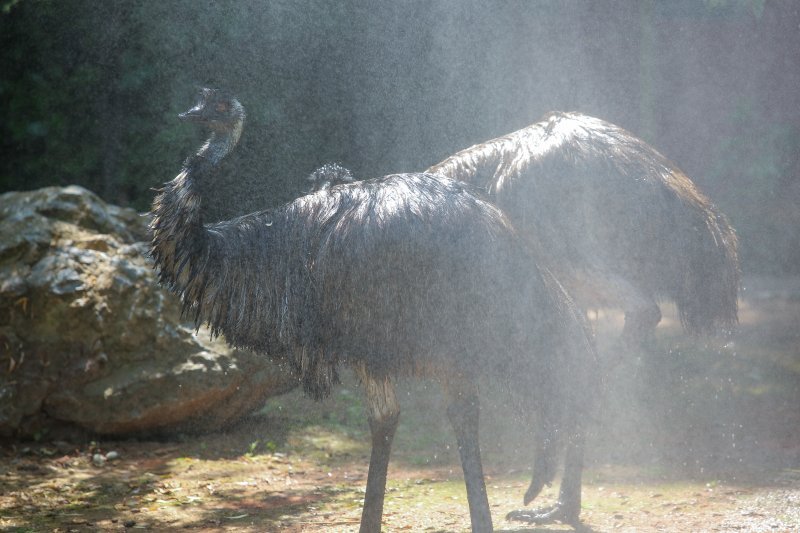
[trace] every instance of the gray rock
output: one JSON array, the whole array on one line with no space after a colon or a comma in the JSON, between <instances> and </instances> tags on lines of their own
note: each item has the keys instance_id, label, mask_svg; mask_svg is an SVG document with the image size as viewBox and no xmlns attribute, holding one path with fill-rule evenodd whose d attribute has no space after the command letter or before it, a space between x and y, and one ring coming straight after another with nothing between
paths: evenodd
<instances>
[{"instance_id":1,"label":"gray rock","mask_svg":"<svg viewBox=\"0 0 800 533\"><path fill-rule=\"evenodd\" d=\"M106 204L94 194L77 186L8 193L0 196L0 436L32 437L59 427L77 426L97 433L116 434L213 430L228 424L260 406L267 397L287 391L296 385L288 372L249 352L230 349L222 339L211 340L208 331L182 322L178 299L158 286L147 254L146 219L130 210Z\"/></svg>"}]
</instances>

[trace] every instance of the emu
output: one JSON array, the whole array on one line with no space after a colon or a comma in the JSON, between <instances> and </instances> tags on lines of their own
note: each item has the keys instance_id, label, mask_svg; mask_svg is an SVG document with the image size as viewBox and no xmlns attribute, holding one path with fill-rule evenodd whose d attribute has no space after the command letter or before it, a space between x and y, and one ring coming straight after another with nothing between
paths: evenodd
<instances>
[{"instance_id":1,"label":"emu","mask_svg":"<svg viewBox=\"0 0 800 533\"><path fill-rule=\"evenodd\" d=\"M555 477L556 450L567 449L558 503L535 514L542 521L579 521L585 411L592 399L596 360L593 344L581 316L550 272L536 267L536 261L499 209L474 194L469 184L425 174L402 174L326 187L278 207L207 225L202 220L198 182L212 180L218 163L234 148L242 132L246 112L236 99L218 90L202 89L197 105L179 116L202 126L211 134L198 153L187 158L179 175L160 190L152 205L151 250L161 282L181 296L185 312L236 347L252 349L290 367L309 396L323 399L337 382L341 365L353 369L365 391L372 446L360 531L380 531L389 454L400 411L392 380L401 375L432 379L442 384L449 420L455 430L465 480L473 532L491 531L492 525L478 447L479 377L501 378L519 395L526 409L537 408L540 429L534 436L535 469L525 504Z\"/></svg>"},{"instance_id":2,"label":"emu","mask_svg":"<svg viewBox=\"0 0 800 533\"><path fill-rule=\"evenodd\" d=\"M538 257L554 271L583 308L613 306L625 310L624 340L636 347L651 339L662 315L657 302L665 298L676 302L682 324L689 333L706 333L729 329L737 323L737 296L739 281L736 234L725 217L682 171L649 145L614 124L584 114L554 112L526 128L465 149L429 168L426 172L468 182L487 190L494 201L526 237L547 253Z\"/></svg>"}]
</instances>

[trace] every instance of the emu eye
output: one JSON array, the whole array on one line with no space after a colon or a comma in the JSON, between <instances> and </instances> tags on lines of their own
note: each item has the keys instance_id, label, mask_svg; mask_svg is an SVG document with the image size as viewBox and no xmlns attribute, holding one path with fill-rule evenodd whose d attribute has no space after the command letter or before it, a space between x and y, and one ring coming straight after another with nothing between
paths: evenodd
<instances>
[{"instance_id":1,"label":"emu eye","mask_svg":"<svg viewBox=\"0 0 800 533\"><path fill-rule=\"evenodd\" d=\"M224 113L228 112L228 104L224 102L221 102L216 104L216 111L220 113Z\"/></svg>"}]
</instances>

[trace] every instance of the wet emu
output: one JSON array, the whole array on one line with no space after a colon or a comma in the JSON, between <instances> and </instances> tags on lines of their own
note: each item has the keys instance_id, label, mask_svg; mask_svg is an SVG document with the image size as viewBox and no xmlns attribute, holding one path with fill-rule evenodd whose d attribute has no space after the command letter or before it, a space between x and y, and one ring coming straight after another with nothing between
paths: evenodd
<instances>
[{"instance_id":1,"label":"wet emu","mask_svg":"<svg viewBox=\"0 0 800 533\"><path fill-rule=\"evenodd\" d=\"M662 314L657 303L664 298L676 302L684 329L692 333L731 329L737 321L737 296L739 281L736 234L725 217L685 174L652 147L616 125L583 114L553 112L541 121L516 132L464 149L425 171L487 188L493 200L528 239L547 252L537 258L545 261L583 307L616 306L626 311L623 338L637 345L652 337Z\"/></svg>"},{"instance_id":2,"label":"wet emu","mask_svg":"<svg viewBox=\"0 0 800 533\"><path fill-rule=\"evenodd\" d=\"M499 210L473 194L468 184L424 174L405 174L323 188L283 206L204 226L197 182L213 179L216 165L234 147L242 131L245 112L237 100L218 91L204 89L196 106L180 116L208 128L211 136L198 153L187 159L180 174L160 191L153 204L152 250L161 281L182 297L185 311L235 346L252 349L291 366L309 396L327 397L343 364L353 369L365 390L372 446L360 531L380 531L389 452L400 412L392 380L399 375L434 379L443 386L449 419L455 430L466 485L473 531L490 531L492 526L478 447L478 380L485 376L499 378L518 394L525 410L536 408L540 418L535 438L535 469L526 503L555 477L556 448L567 446L559 503L535 515L542 521L557 519L575 523L579 520L585 410L590 402L596 359L580 315L547 271L532 268L536 263Z\"/></svg>"}]
</instances>

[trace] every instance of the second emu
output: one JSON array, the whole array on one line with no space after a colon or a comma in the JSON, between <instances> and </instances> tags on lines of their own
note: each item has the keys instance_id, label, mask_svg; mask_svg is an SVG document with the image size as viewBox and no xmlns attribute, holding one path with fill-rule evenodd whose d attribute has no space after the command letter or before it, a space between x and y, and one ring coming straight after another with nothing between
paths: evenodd
<instances>
[{"instance_id":1,"label":"second emu","mask_svg":"<svg viewBox=\"0 0 800 533\"><path fill-rule=\"evenodd\" d=\"M310 397L327 397L342 365L352 367L365 389L372 446L360 531L380 531L389 453L400 411L392 380L399 375L433 378L443 386L449 419L454 427L465 480L473 532L491 531L492 525L478 446L479 379L497 377L521 398L525 408L539 411L541 431L537 431L535 472L525 500L534 497L555 475L555 449L566 443L567 452L559 502L537 515L541 521L556 520L579 521L584 424L596 373L595 353L580 316L549 272L535 268L536 262L499 210L476 196L465 183L424 174L400 174L372 180L331 185L279 207L212 224L203 224L198 182L214 179L218 162L234 148L243 128L244 110L236 99L206 88L196 106L181 116L208 129L210 137L198 153L188 159L178 177L166 184L153 202L152 251L162 282L181 295L186 312L237 347L249 348L290 366Z\"/></svg>"},{"instance_id":2,"label":"second emu","mask_svg":"<svg viewBox=\"0 0 800 533\"><path fill-rule=\"evenodd\" d=\"M545 252L537 257L549 265L583 307L614 306L625 310L624 338L636 346L651 337L662 316L658 303L662 299L675 301L684 327L691 332L711 332L718 329L729 330L737 321L737 297L739 281L736 234L725 217L681 170L645 142L614 124L584 114L553 112L540 121L513 133L467 148L430 167L427 172L465 181L489 190L491 197L529 241Z\"/></svg>"}]
</instances>

